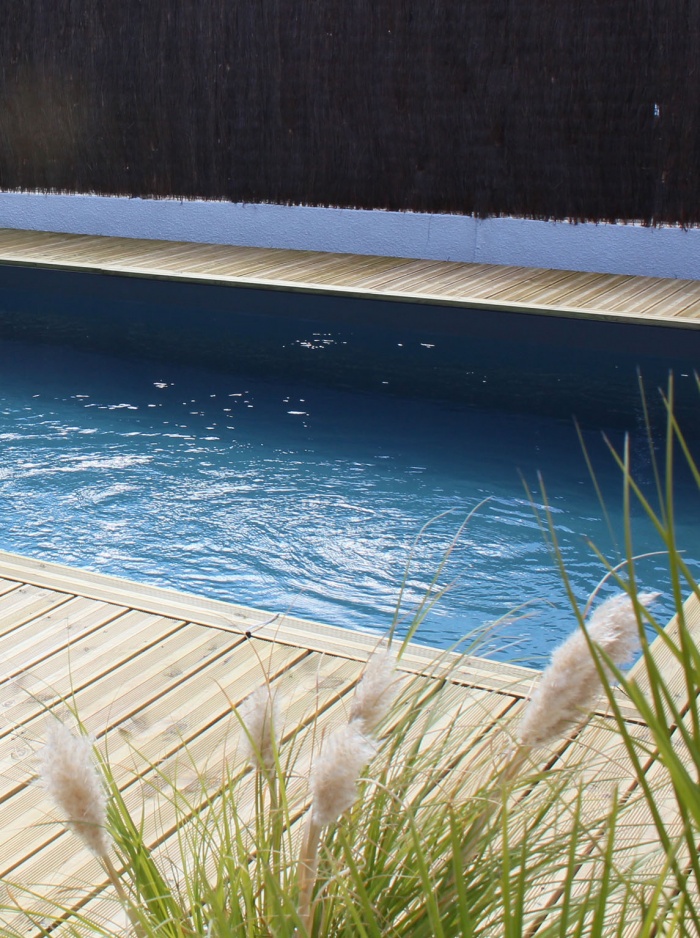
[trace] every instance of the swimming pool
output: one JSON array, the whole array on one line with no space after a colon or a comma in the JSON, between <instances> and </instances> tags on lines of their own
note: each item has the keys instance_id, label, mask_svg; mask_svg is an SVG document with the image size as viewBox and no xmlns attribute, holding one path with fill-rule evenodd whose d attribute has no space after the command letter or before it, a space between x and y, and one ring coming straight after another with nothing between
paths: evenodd
<instances>
[{"instance_id":1,"label":"swimming pool","mask_svg":"<svg viewBox=\"0 0 700 938\"><path fill-rule=\"evenodd\" d=\"M537 472L542 470L576 594L583 600L603 574L585 542L589 536L614 560L621 549L606 527L579 446L571 415L580 420L619 538L620 478L600 439L603 429L617 442L631 431L634 465L643 478L651 477L635 374L639 364L650 389L663 382L670 364L678 376L680 418L692 438L700 437L692 369L698 339L678 330L575 322L434 308L0 267L0 548L169 587L356 628L383 630L390 623L414 539L423 525L440 515L413 549L404 591L403 626L420 603L459 524L478 503L488 498L463 533L437 580L447 591L422 624L418 639L442 647L526 604L510 624L489 641L497 654L536 665L572 623L560 579L537 526L529 499L539 500ZM700 556L697 498L690 479L678 478L679 540L692 558ZM664 587L663 560L651 557L638 567L644 585ZM634 547L638 553L659 549L653 534L638 518Z\"/></svg>"}]
</instances>

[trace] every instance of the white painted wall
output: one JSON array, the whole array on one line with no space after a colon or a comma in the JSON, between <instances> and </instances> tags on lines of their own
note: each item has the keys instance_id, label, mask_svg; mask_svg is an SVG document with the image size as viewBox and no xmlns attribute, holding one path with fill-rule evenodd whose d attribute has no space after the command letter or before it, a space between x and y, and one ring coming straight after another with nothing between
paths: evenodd
<instances>
[{"instance_id":1,"label":"white painted wall","mask_svg":"<svg viewBox=\"0 0 700 938\"><path fill-rule=\"evenodd\" d=\"M447 215L201 201L158 200L82 195L0 192L0 227L104 235L367 254L683 278L700 279L700 228L685 230L676 227L646 228L637 224L575 224L514 218L475 219L469 216Z\"/></svg>"}]
</instances>

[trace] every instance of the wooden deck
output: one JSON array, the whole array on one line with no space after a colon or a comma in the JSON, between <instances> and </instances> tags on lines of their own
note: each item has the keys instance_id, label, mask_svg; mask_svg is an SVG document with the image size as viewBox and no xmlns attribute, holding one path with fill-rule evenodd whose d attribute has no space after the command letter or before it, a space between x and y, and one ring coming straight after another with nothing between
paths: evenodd
<instances>
[{"instance_id":1,"label":"wooden deck","mask_svg":"<svg viewBox=\"0 0 700 938\"><path fill-rule=\"evenodd\" d=\"M461 263L200 244L0 229L0 263L185 281L421 303L511 311L523 313L700 328L700 281Z\"/></svg>"},{"instance_id":2,"label":"wooden deck","mask_svg":"<svg viewBox=\"0 0 700 938\"><path fill-rule=\"evenodd\" d=\"M106 745L124 796L138 814L143 809L148 836L160 845L177 834L156 805L155 790L132 765L134 750L176 775L180 789L195 781L191 758L216 786L225 754L234 760L238 726L230 710L267 677L284 690L293 725L316 716L323 728L347 718L346 701L378 637L154 588L0 552L0 635L3 639L0 708L4 718L0 731L2 841L0 845L0 882L41 885L37 891L71 907L80 907L88 884L91 907L109 918L115 911L98 865L76 838L55 821L46 795L35 782L36 754L42 743L49 712L64 717L74 707L102 747ZM403 670L446 675L452 687L454 710L465 723L465 734L484 741L497 721L516 715L537 677L537 672L479 658L450 659L415 644L402 659ZM587 796L593 804L607 801L616 785L629 794L636 788L617 738L601 720L588 725L576 745L606 758L590 763ZM39 918L34 924L7 912L4 924L34 935L56 917L38 899ZM637 829L628 833L636 850L648 835L649 818L641 810ZM627 723L634 734L647 732L633 709L626 704ZM687 606L693 628L700 629L700 604L693 600ZM674 660L661 643L657 652L670 675ZM573 747L563 743L555 758L565 765ZM4 901L21 899L21 893L4 890Z\"/></svg>"}]
</instances>

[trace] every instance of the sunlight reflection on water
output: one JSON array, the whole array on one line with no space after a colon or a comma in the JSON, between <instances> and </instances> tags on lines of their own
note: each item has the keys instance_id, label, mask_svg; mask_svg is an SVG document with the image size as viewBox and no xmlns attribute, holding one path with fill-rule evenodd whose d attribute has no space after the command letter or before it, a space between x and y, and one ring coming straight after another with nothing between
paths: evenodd
<instances>
[{"instance_id":1,"label":"sunlight reflection on water","mask_svg":"<svg viewBox=\"0 0 700 938\"><path fill-rule=\"evenodd\" d=\"M576 595L583 601L603 573L585 541L590 537L615 561L620 555L603 521L571 421L307 385L297 380L267 381L172 363L127 360L57 347L38 349L20 342L4 342L0 348L3 381L0 399L0 544L6 549L183 590L380 633L390 624L410 555L403 591L402 620L404 629L436 576L444 595L428 615L417 637L442 647L526 604L490 644L509 647L504 656L536 663L573 623L561 581L541 534L529 498L541 503L536 474L543 471L562 549ZM586 433L619 537L620 478L595 431ZM697 509L688 491L687 510L680 514L679 538L698 556ZM643 582L651 587L666 581L662 562L656 557L639 565ZM636 551L657 549L653 534L637 520ZM439 567L462 520L482 499L487 499ZM636 443L635 464L648 476L644 446ZM412 546L419 529L442 514Z\"/></svg>"}]
</instances>

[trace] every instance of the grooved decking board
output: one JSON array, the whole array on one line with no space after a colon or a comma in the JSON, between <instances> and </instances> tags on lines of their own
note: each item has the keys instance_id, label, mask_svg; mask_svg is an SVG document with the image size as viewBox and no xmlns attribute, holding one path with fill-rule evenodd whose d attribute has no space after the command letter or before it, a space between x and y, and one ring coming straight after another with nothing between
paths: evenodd
<instances>
[{"instance_id":1,"label":"grooved decking board","mask_svg":"<svg viewBox=\"0 0 700 938\"><path fill-rule=\"evenodd\" d=\"M677 703L681 703L687 696L687 691L685 675L681 664L669 648L661 639L657 638L655 642L655 662ZM691 595L684 605L683 612L687 629L694 635L700 634L700 601L697 596ZM648 695L650 691L649 677L645 663L641 660L631 671L630 676L634 678L642 690ZM678 616L674 617L666 627L667 634L677 642L678 638Z\"/></svg>"},{"instance_id":2,"label":"grooved decking board","mask_svg":"<svg viewBox=\"0 0 700 938\"><path fill-rule=\"evenodd\" d=\"M381 633L372 634L316 623L311 621L135 583L130 581L24 557L0 551L0 570L7 578L16 577L18 581L53 590L75 592L85 597L179 618L243 636L247 631L259 638L306 649L365 661L382 637ZM520 696L528 696L538 672L532 669L485 659L448 656L421 645L413 645L403 659L406 669L421 670L431 669L441 674L447 671L453 679Z\"/></svg>"},{"instance_id":3,"label":"grooved decking board","mask_svg":"<svg viewBox=\"0 0 700 938\"><path fill-rule=\"evenodd\" d=\"M0 822L4 833L0 846L0 878L19 884L42 886L32 906L45 926L59 917L50 900L59 898L69 909L84 908L118 925L119 913L101 870L77 838L63 828L36 779L37 758L49 718L68 718L73 708L108 755L127 804L143 822L149 844L164 862L177 845L175 816L161 789L174 781L194 799L193 807L204 812L211 797L216 802L225 771L246 772L238 747L239 727L232 709L267 678L284 694L287 733L298 729L299 773L291 788L299 799L297 820L306 803L305 778L320 734L347 719L350 694L381 635L352 631L157 588L0 552L0 639L6 646L0 662ZM513 726L539 672L475 657L462 658L414 644L408 648L400 666L405 672L425 674L426 688L447 685L440 703L431 715L430 734L449 734L487 767L502 757L510 742L502 721ZM599 718L586 726L576 740L562 743L553 758L563 767L576 761L582 752L597 754L584 771L590 816L608 801L615 784L633 795L636 785L617 738ZM638 834L649 838L649 817L642 811L625 834L631 844ZM631 731L641 739L647 732L633 708L621 701ZM700 628L700 604L694 596L686 604L686 617L693 631ZM248 778L239 791L241 815L252 810L253 786ZM37 936L40 928L6 912L3 923ZM657 639L658 661L667 677L675 681L674 663ZM198 790L198 775L203 777L207 793ZM633 672L642 683L645 676L639 665Z\"/></svg>"},{"instance_id":4,"label":"grooved decking board","mask_svg":"<svg viewBox=\"0 0 700 938\"><path fill-rule=\"evenodd\" d=\"M245 247L0 229L0 263L227 285L306 292L511 311L567 317L668 324L688 328L700 328L700 285L698 281L476 264Z\"/></svg>"}]
</instances>

